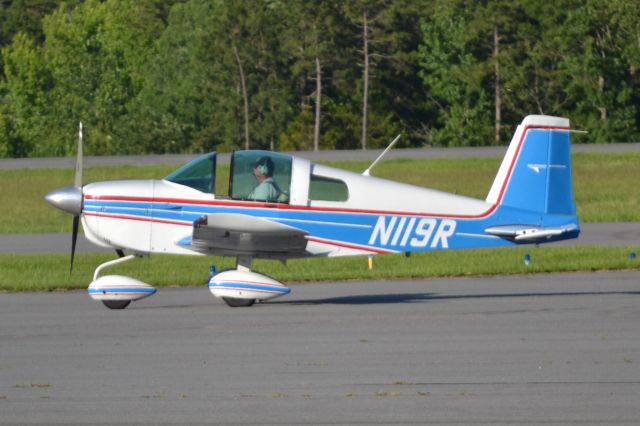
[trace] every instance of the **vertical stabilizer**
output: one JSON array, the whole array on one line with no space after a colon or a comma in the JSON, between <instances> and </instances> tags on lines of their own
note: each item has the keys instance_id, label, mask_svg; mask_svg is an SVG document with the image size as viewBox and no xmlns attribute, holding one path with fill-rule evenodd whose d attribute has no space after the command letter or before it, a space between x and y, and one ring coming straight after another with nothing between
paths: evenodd
<instances>
[{"instance_id":1,"label":"vertical stabilizer","mask_svg":"<svg viewBox=\"0 0 640 426\"><path fill-rule=\"evenodd\" d=\"M504 205L525 210L548 214L575 215L573 192L570 150L570 124L568 119L548 116L530 115L518 126L486 200L488 203Z\"/></svg>"}]
</instances>

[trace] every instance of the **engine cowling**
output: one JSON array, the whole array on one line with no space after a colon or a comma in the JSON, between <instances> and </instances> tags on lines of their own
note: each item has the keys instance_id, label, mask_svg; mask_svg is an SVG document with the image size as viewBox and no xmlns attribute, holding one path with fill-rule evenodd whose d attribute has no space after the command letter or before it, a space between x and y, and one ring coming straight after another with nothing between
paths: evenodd
<instances>
[{"instance_id":1,"label":"engine cowling","mask_svg":"<svg viewBox=\"0 0 640 426\"><path fill-rule=\"evenodd\" d=\"M221 298L267 300L290 293L291 289L279 282L267 276L251 271L229 270L217 274L212 277L209 282L209 289L214 296Z\"/></svg>"},{"instance_id":2,"label":"engine cowling","mask_svg":"<svg viewBox=\"0 0 640 426\"><path fill-rule=\"evenodd\" d=\"M92 299L100 301L135 301L155 294L157 290L152 286L130 277L118 275L106 275L98 278L89 285L87 291Z\"/></svg>"}]
</instances>

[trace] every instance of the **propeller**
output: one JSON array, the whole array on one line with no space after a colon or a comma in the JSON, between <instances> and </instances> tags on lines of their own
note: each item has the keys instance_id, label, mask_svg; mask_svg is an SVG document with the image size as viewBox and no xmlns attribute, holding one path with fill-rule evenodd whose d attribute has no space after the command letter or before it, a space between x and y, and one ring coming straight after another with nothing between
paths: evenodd
<instances>
[{"instance_id":1,"label":"propeller","mask_svg":"<svg viewBox=\"0 0 640 426\"><path fill-rule=\"evenodd\" d=\"M71 248L70 269L70 273L72 273L73 268L75 251L76 247L78 231L79 227L79 221L80 217L76 215L74 217L73 215L72 230L72 244Z\"/></svg>"},{"instance_id":2,"label":"propeller","mask_svg":"<svg viewBox=\"0 0 640 426\"><path fill-rule=\"evenodd\" d=\"M72 234L70 264L70 272L72 274L79 229L80 219L83 209L83 202L84 198L83 191L83 125L80 121L75 171L74 184L75 185L57 189L48 193L45 197L46 201L55 207L72 215ZM125 254L122 249L116 249L116 252L121 259Z\"/></svg>"},{"instance_id":3,"label":"propeller","mask_svg":"<svg viewBox=\"0 0 640 426\"><path fill-rule=\"evenodd\" d=\"M55 207L73 215L72 230L72 240L70 266L70 273L73 269L74 258L79 226L79 222L83 207L82 175L83 163L83 145L82 122L79 125L79 135L75 173L74 186L69 186L52 191L45 196L45 200Z\"/></svg>"},{"instance_id":4,"label":"propeller","mask_svg":"<svg viewBox=\"0 0 640 426\"><path fill-rule=\"evenodd\" d=\"M79 212L73 216L72 227L72 241L70 263L70 273L72 273L79 226L79 221L82 208L82 191L83 169L83 126L81 121L79 124L79 133L77 151L75 171L74 186L80 194L80 200L81 200Z\"/></svg>"}]
</instances>

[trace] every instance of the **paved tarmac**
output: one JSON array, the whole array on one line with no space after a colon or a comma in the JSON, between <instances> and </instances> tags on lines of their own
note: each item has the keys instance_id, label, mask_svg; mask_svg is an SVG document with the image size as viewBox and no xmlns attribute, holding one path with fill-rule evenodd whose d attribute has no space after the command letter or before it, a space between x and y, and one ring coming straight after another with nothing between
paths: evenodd
<instances>
[{"instance_id":1,"label":"paved tarmac","mask_svg":"<svg viewBox=\"0 0 640 426\"><path fill-rule=\"evenodd\" d=\"M124 311L109 311L82 292L0 294L0 424L161 424L290 424L572 424L637 424L640 416L640 271L629 272L557 274L526 276L294 285L291 295L249 308L228 308L209 294L207 289L162 289L157 296L137 302Z\"/></svg>"}]
</instances>

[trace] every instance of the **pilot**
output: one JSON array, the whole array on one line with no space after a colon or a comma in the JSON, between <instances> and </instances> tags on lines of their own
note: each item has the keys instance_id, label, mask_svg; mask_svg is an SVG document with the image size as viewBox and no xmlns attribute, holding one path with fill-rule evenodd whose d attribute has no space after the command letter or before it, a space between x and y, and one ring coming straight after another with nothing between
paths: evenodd
<instances>
[{"instance_id":1,"label":"pilot","mask_svg":"<svg viewBox=\"0 0 640 426\"><path fill-rule=\"evenodd\" d=\"M257 159L254 165L253 172L254 176L258 182L258 184L249 195L248 198L253 200L268 201L277 201L282 192L274 180L273 181L274 164L271 158L265 156Z\"/></svg>"}]
</instances>

